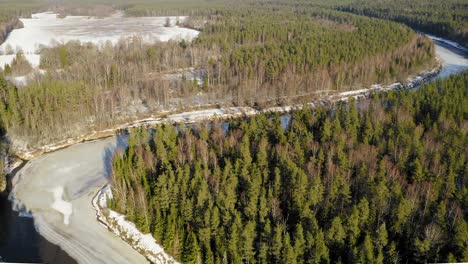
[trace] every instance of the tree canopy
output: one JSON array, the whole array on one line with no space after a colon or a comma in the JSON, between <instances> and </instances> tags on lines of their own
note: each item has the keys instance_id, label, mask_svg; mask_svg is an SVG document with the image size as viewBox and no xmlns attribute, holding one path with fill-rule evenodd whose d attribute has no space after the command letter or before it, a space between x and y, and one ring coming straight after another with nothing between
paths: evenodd
<instances>
[{"instance_id":1,"label":"tree canopy","mask_svg":"<svg viewBox=\"0 0 468 264\"><path fill-rule=\"evenodd\" d=\"M130 134L128 149L114 157L112 179L113 198L110 207L124 214L144 232L151 232L169 254L186 263L310 263L361 262L392 263L396 261L413 262L447 262L468 260L467 209L466 142L468 71L456 76L424 86L416 92L393 92L375 95L368 101L341 103L330 109L304 109L285 116L264 114L249 118L187 126L180 124L176 127L168 124L151 130L137 129Z\"/></svg>"}]
</instances>

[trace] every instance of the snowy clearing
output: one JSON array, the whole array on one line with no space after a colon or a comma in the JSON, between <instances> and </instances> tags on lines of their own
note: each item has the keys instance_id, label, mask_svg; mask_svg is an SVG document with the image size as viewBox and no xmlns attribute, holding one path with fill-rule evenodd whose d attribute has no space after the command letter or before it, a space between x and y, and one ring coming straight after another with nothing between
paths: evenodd
<instances>
[{"instance_id":1,"label":"snowy clearing","mask_svg":"<svg viewBox=\"0 0 468 264\"><path fill-rule=\"evenodd\" d=\"M101 18L97 18L81 16L68 16L64 18L58 18L56 14L47 12L45 13L33 14L31 19L20 19L24 26L23 28L13 30L5 42L0 46L0 50L3 54L23 52L27 60L31 63L33 67L38 67L40 55L37 54L42 46L53 46L59 43L65 43L73 40L77 40L83 43L91 42L98 45L102 45L108 42L115 44L121 39L125 39L133 37L139 37L144 41L150 43L161 41L178 40L180 39L191 40L199 35L199 31L182 27L176 26L177 21L182 22L187 18L185 17L123 17L120 12L110 17ZM4 67L5 64L10 64L13 59L14 55L0 55L0 67ZM164 26L167 18L171 21L171 26L167 27Z\"/></svg>"}]
</instances>

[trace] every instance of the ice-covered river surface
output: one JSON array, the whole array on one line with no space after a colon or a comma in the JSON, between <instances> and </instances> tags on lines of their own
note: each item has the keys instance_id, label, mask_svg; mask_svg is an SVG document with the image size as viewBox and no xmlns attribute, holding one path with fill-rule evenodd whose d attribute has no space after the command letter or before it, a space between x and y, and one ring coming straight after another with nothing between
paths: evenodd
<instances>
[{"instance_id":1,"label":"ice-covered river surface","mask_svg":"<svg viewBox=\"0 0 468 264\"><path fill-rule=\"evenodd\" d=\"M441 60L443 65L443 67L438 77L441 78L446 78L452 74L456 74L457 73L468 69L468 55L466 52L462 51L444 43L435 40L436 53Z\"/></svg>"},{"instance_id":2,"label":"ice-covered river surface","mask_svg":"<svg viewBox=\"0 0 468 264\"><path fill-rule=\"evenodd\" d=\"M126 137L112 137L110 138L79 144L39 157L28 162L16 175L14 179L14 188L10 197L16 207L30 210L33 215L36 228L41 235L52 243L58 245L80 263L143 263L147 260L134 250L125 242L110 232L96 220L96 213L91 203L93 197L100 188L108 182L109 162L112 153L119 147L124 148L128 142ZM447 45L436 43L437 54L441 57L444 68L440 74L444 78L453 73L468 69L468 63L466 54L460 53Z\"/></svg>"},{"instance_id":3,"label":"ice-covered river surface","mask_svg":"<svg viewBox=\"0 0 468 264\"><path fill-rule=\"evenodd\" d=\"M127 137L118 138L112 137L106 139L79 144L40 157L31 161L15 175L13 182L14 188L10 195L14 208L33 212L36 230L50 242L58 245L72 257L80 263L145 263L146 259L126 243L109 231L96 221L96 212L91 203L93 197L101 186L107 182L111 156L117 147L126 147ZM60 194L57 190L63 190Z\"/></svg>"}]
</instances>

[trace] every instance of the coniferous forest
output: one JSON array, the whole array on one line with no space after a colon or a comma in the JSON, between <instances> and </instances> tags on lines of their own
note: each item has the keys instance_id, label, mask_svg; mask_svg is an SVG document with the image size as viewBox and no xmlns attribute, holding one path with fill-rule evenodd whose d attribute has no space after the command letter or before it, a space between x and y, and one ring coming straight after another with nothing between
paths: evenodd
<instances>
[{"instance_id":1,"label":"coniferous forest","mask_svg":"<svg viewBox=\"0 0 468 264\"><path fill-rule=\"evenodd\" d=\"M358 14L388 19L404 23L416 29L452 40L458 42L468 48L468 2L461 0L450 0L446 1L430 0L414 0L410 1L402 0L390 0L378 1L370 0L360 1L351 1L347 4L339 5L338 9Z\"/></svg>"},{"instance_id":2,"label":"coniferous forest","mask_svg":"<svg viewBox=\"0 0 468 264\"><path fill-rule=\"evenodd\" d=\"M468 71L445 80L434 82L414 92L405 91L374 94L371 100L338 104L330 109L305 107L287 115L265 114L249 118L190 125L165 125L150 131L138 129L130 133L129 149L116 155L113 164L113 193L112 208L124 214L144 232L151 232L169 254L184 263L385 263L407 262L411 263L468 261L468 231L466 210L468 203L466 143Z\"/></svg>"}]
</instances>

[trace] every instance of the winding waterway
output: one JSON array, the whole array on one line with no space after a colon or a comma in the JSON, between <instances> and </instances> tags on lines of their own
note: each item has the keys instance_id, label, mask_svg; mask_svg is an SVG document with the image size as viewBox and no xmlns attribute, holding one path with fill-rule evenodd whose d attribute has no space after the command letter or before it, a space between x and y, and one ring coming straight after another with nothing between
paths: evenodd
<instances>
[{"instance_id":1,"label":"winding waterway","mask_svg":"<svg viewBox=\"0 0 468 264\"><path fill-rule=\"evenodd\" d=\"M91 204L92 197L99 189L108 182L111 155L119 148L124 148L127 144L127 137L119 136L78 144L34 159L27 163L13 178L13 189L10 195L11 205L23 214L31 212L34 218L20 217L17 212L11 210L10 204L5 197L0 197L0 242L0 261L23 262L71 263L75 260L81 263L143 263L148 261L123 241L97 222L96 213ZM443 68L438 77L445 78L452 74L468 69L468 58L466 54L444 43L435 42L437 55L442 59ZM56 192L57 188L64 191L57 197Z\"/></svg>"}]
</instances>

